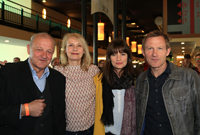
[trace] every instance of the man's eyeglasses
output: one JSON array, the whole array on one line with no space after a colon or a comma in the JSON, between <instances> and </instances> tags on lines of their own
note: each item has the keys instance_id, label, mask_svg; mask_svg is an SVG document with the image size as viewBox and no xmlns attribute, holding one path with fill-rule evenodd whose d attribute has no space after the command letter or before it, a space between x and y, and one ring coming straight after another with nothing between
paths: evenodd
<instances>
[{"instance_id":1,"label":"man's eyeglasses","mask_svg":"<svg viewBox=\"0 0 200 135\"><path fill-rule=\"evenodd\" d=\"M200 58L196 58L195 60L200 60Z\"/></svg>"}]
</instances>

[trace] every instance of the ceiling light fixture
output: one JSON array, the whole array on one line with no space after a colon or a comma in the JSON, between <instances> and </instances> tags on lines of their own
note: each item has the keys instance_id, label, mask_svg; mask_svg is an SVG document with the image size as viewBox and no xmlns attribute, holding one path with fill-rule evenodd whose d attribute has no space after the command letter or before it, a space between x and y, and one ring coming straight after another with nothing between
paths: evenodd
<instances>
[{"instance_id":1,"label":"ceiling light fixture","mask_svg":"<svg viewBox=\"0 0 200 135\"><path fill-rule=\"evenodd\" d=\"M98 57L98 60L106 60L106 57Z\"/></svg>"},{"instance_id":2,"label":"ceiling light fixture","mask_svg":"<svg viewBox=\"0 0 200 135\"><path fill-rule=\"evenodd\" d=\"M45 19L46 19L46 17L47 13L45 8L43 8L42 13L42 18Z\"/></svg>"},{"instance_id":3,"label":"ceiling light fixture","mask_svg":"<svg viewBox=\"0 0 200 135\"><path fill-rule=\"evenodd\" d=\"M185 49L185 47L181 47L181 49Z\"/></svg>"},{"instance_id":4,"label":"ceiling light fixture","mask_svg":"<svg viewBox=\"0 0 200 135\"><path fill-rule=\"evenodd\" d=\"M137 63L139 62L135 60L133 61L131 62L133 63Z\"/></svg>"},{"instance_id":5,"label":"ceiling light fixture","mask_svg":"<svg viewBox=\"0 0 200 135\"><path fill-rule=\"evenodd\" d=\"M185 42L181 42L181 44L185 44Z\"/></svg>"},{"instance_id":6,"label":"ceiling light fixture","mask_svg":"<svg viewBox=\"0 0 200 135\"><path fill-rule=\"evenodd\" d=\"M126 37L126 42L128 46L130 46L129 43L129 37Z\"/></svg>"},{"instance_id":7,"label":"ceiling light fixture","mask_svg":"<svg viewBox=\"0 0 200 135\"><path fill-rule=\"evenodd\" d=\"M47 0L42 0L43 3L47 2L45 1Z\"/></svg>"},{"instance_id":8,"label":"ceiling light fixture","mask_svg":"<svg viewBox=\"0 0 200 135\"><path fill-rule=\"evenodd\" d=\"M182 52L185 52L183 49Z\"/></svg>"},{"instance_id":9,"label":"ceiling light fixture","mask_svg":"<svg viewBox=\"0 0 200 135\"><path fill-rule=\"evenodd\" d=\"M103 41L104 39L104 23L101 22L101 13L100 15L100 22L98 24L98 39L99 41Z\"/></svg>"},{"instance_id":10,"label":"ceiling light fixture","mask_svg":"<svg viewBox=\"0 0 200 135\"><path fill-rule=\"evenodd\" d=\"M102 40L100 41L104 40L104 23L99 22L98 25L98 40Z\"/></svg>"},{"instance_id":11,"label":"ceiling light fixture","mask_svg":"<svg viewBox=\"0 0 200 135\"><path fill-rule=\"evenodd\" d=\"M131 25L136 25L136 23L131 23Z\"/></svg>"},{"instance_id":12,"label":"ceiling light fixture","mask_svg":"<svg viewBox=\"0 0 200 135\"><path fill-rule=\"evenodd\" d=\"M109 43L112 41L111 36L109 36L109 40L108 38Z\"/></svg>"},{"instance_id":13,"label":"ceiling light fixture","mask_svg":"<svg viewBox=\"0 0 200 135\"><path fill-rule=\"evenodd\" d=\"M142 44L138 44L138 54L142 54Z\"/></svg>"},{"instance_id":14,"label":"ceiling light fixture","mask_svg":"<svg viewBox=\"0 0 200 135\"><path fill-rule=\"evenodd\" d=\"M71 20L69 18L67 21L67 27L70 28L71 26Z\"/></svg>"},{"instance_id":15,"label":"ceiling light fixture","mask_svg":"<svg viewBox=\"0 0 200 135\"><path fill-rule=\"evenodd\" d=\"M177 60L178 58L182 58L183 60L184 56L177 56Z\"/></svg>"},{"instance_id":16,"label":"ceiling light fixture","mask_svg":"<svg viewBox=\"0 0 200 135\"><path fill-rule=\"evenodd\" d=\"M6 43L10 42L8 41L10 40L5 40Z\"/></svg>"},{"instance_id":17,"label":"ceiling light fixture","mask_svg":"<svg viewBox=\"0 0 200 135\"><path fill-rule=\"evenodd\" d=\"M137 42L136 41L132 41L131 44L131 50L132 52L136 52L136 46Z\"/></svg>"}]
</instances>

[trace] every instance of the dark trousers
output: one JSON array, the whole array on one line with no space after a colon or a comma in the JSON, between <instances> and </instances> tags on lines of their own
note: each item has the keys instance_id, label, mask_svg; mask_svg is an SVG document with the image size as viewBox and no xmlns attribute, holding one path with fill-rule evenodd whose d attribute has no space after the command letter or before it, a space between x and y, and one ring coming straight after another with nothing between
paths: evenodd
<instances>
[{"instance_id":1,"label":"dark trousers","mask_svg":"<svg viewBox=\"0 0 200 135\"><path fill-rule=\"evenodd\" d=\"M66 130L65 135L93 135L94 125L92 126L88 129L84 131L73 132L67 131Z\"/></svg>"}]
</instances>

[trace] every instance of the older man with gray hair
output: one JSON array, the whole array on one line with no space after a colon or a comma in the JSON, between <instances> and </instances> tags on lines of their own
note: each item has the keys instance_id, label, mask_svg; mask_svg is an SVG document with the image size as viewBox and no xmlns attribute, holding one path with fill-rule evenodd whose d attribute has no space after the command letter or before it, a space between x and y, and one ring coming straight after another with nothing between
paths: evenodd
<instances>
[{"instance_id":1,"label":"older man with gray hair","mask_svg":"<svg viewBox=\"0 0 200 135\"><path fill-rule=\"evenodd\" d=\"M55 70L47 67L51 61L54 50L55 43L53 39L49 34L45 33L39 33L32 36L30 44L27 45L27 51L29 55L28 59L22 62L14 63L8 63L0 69L0 134L3 135L44 135L58 135L65 134L65 78L62 74Z\"/></svg>"}]
</instances>

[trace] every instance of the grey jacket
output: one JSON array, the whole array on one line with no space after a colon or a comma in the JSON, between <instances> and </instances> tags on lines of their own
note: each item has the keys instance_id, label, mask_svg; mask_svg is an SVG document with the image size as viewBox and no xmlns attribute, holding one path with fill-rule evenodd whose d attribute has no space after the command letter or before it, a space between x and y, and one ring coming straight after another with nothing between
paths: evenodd
<instances>
[{"instance_id":1,"label":"grey jacket","mask_svg":"<svg viewBox=\"0 0 200 135\"><path fill-rule=\"evenodd\" d=\"M166 80L162 87L162 92L164 103L166 108L167 114L169 118L173 134L174 135L200 135L200 79L196 72L194 70L185 68L179 67L169 62L170 70L171 68L171 73L167 79ZM136 117L137 134L140 135L142 128L146 110L148 96L149 90L149 83L147 75L148 70L140 74L136 81L135 91L136 91Z\"/></svg>"}]
</instances>

